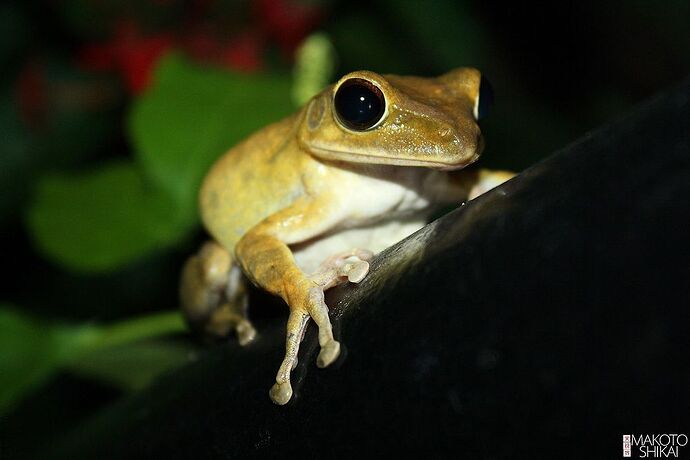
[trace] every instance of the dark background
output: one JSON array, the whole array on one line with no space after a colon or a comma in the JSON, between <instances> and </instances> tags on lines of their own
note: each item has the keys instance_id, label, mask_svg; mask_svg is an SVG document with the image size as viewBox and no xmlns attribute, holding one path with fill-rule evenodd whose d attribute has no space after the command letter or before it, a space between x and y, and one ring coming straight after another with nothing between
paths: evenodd
<instances>
[{"instance_id":1,"label":"dark background","mask_svg":"<svg viewBox=\"0 0 690 460\"><path fill-rule=\"evenodd\" d=\"M120 320L144 313L170 310L176 307L176 285L180 265L205 237L199 225L171 243L106 270L77 270L42 247L28 217L36 205L37 187L47 175L91 171L112 160L129 160L136 148L127 127L131 108L152 89L151 71L165 54L178 50L200 69L218 68L230 73L289 75L297 46L312 32L325 31L338 55L334 77L361 68L387 73L435 75L464 64L480 68L493 84L497 96L494 110L482 127L487 141L482 166L521 170L604 122L615 119L655 92L671 87L690 74L690 4L686 1L645 2L637 1L522 2L508 6L479 1L255 1L99 1L71 0L50 2L4 2L0 8L0 60L3 70L0 80L0 239L5 265L0 301L40 321L79 324ZM121 396L125 390L110 380L56 370L0 414L0 456L25 453L68 430ZM186 350L204 353L181 333L172 341ZM284 313L254 312L258 316Z\"/></svg>"}]
</instances>

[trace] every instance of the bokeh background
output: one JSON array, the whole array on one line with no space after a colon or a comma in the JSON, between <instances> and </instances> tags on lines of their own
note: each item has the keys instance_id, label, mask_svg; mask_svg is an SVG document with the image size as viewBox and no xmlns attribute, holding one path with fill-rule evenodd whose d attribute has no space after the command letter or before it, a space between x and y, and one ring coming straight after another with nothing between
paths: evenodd
<instances>
[{"instance_id":1,"label":"bokeh background","mask_svg":"<svg viewBox=\"0 0 690 460\"><path fill-rule=\"evenodd\" d=\"M2 2L0 13L0 237L4 266L0 294L0 458L11 458L36 453L115 400L146 385L152 377L197 358L204 347L189 339L177 313L176 287L180 265L204 238L195 207L196 187L212 161L248 133L293 111L320 88L352 69L430 76L464 65L479 67L493 84L497 103L482 126L487 144L481 166L521 170L611 119L619 117L646 98L679 82L690 74L690 2L633 0L496 3L483 1L343 0L57 0L48 2Z\"/></svg>"}]
</instances>

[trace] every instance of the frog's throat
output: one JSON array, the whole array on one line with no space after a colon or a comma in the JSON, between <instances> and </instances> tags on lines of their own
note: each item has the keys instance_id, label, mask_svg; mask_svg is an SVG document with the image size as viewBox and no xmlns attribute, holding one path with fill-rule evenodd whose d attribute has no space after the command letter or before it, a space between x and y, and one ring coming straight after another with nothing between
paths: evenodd
<instances>
[{"instance_id":1,"label":"frog's throat","mask_svg":"<svg viewBox=\"0 0 690 460\"><path fill-rule=\"evenodd\" d=\"M414 159L407 158L383 157L374 155L332 150L320 148L310 147L311 154L319 158L334 161L342 161L356 163L390 165L401 166L422 167L447 171L462 169L475 161L480 156L476 153L468 158L464 158L460 161L454 162L449 162Z\"/></svg>"}]
</instances>

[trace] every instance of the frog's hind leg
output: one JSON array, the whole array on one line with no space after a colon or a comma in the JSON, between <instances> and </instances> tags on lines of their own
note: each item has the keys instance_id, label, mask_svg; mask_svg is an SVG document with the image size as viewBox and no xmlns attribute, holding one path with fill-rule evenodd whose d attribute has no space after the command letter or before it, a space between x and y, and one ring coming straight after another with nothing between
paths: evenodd
<instances>
[{"instance_id":1,"label":"frog's hind leg","mask_svg":"<svg viewBox=\"0 0 690 460\"><path fill-rule=\"evenodd\" d=\"M233 262L228 251L216 242L206 242L197 253L189 258L183 269L180 292L182 310L188 322L192 328L207 335L218 337L225 337L234 329L237 334L240 345L246 345L255 338L256 332L247 316L248 299L240 267Z\"/></svg>"},{"instance_id":2,"label":"frog's hind leg","mask_svg":"<svg viewBox=\"0 0 690 460\"><path fill-rule=\"evenodd\" d=\"M475 170L460 170L451 172L447 174L448 181L441 180L431 186L436 193L440 203L455 203L459 201L464 201L471 200L509 180L516 175L514 172L501 170L473 169Z\"/></svg>"},{"instance_id":3,"label":"frog's hind leg","mask_svg":"<svg viewBox=\"0 0 690 460\"><path fill-rule=\"evenodd\" d=\"M225 291L225 301L212 313L206 326L206 331L211 334L219 336L224 336L228 334L230 329L234 329L237 335L239 344L243 346L253 341L256 336L256 331L248 318L248 297L242 273L240 267L236 264L232 264L228 274L228 281Z\"/></svg>"}]
</instances>

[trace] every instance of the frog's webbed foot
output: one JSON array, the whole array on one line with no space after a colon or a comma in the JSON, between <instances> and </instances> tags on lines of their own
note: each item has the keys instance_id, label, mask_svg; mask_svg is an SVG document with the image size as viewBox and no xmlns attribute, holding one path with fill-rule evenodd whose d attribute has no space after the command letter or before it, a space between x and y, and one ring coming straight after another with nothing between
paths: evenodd
<instances>
[{"instance_id":1,"label":"frog's webbed foot","mask_svg":"<svg viewBox=\"0 0 690 460\"><path fill-rule=\"evenodd\" d=\"M324 261L316 272L308 277L326 290L332 287L347 281L354 283L360 283L369 271L369 262L373 256L372 251L361 249L353 249L353 250L337 254L330 257Z\"/></svg>"},{"instance_id":2,"label":"frog's webbed foot","mask_svg":"<svg viewBox=\"0 0 690 460\"><path fill-rule=\"evenodd\" d=\"M205 332L210 335L218 337L223 337L228 335L233 328L237 335L239 345L244 346L252 342L256 337L256 331L251 323L242 312L247 308L242 307L236 303L226 302L212 312L205 327Z\"/></svg>"},{"instance_id":3,"label":"frog's webbed foot","mask_svg":"<svg viewBox=\"0 0 690 460\"><path fill-rule=\"evenodd\" d=\"M225 302L212 312L206 326L206 332L220 337L227 336L232 328L236 332L239 344L245 346L254 340L256 336L256 331L249 319L247 315L248 307L248 297L242 276L241 268L234 263L230 268L227 279L227 283L224 290L224 296Z\"/></svg>"},{"instance_id":4,"label":"frog's webbed foot","mask_svg":"<svg viewBox=\"0 0 690 460\"><path fill-rule=\"evenodd\" d=\"M290 381L290 373L296 366L299 346L310 318L312 318L319 328L319 336L320 352L316 361L317 366L321 368L327 367L337 359L340 353L340 343L334 339L328 309L324 299L324 290L347 281L358 283L366 276L373 253L369 251L356 249L348 252L335 255L323 262L316 273L306 278L304 282L291 286L288 293L288 300L291 310L287 325L286 353L276 377L276 381L269 394L274 403L281 405L286 404L292 396L292 389Z\"/></svg>"},{"instance_id":5,"label":"frog's webbed foot","mask_svg":"<svg viewBox=\"0 0 690 460\"><path fill-rule=\"evenodd\" d=\"M182 310L187 320L194 329L201 330L204 334L217 337L227 336L233 328L236 331L240 345L246 345L256 337L256 331L247 317L247 295L239 266L233 263L227 250L215 242L206 242L197 254L189 258L183 269L180 293Z\"/></svg>"},{"instance_id":6,"label":"frog's webbed foot","mask_svg":"<svg viewBox=\"0 0 690 460\"><path fill-rule=\"evenodd\" d=\"M340 344L333 339L328 311L324 298L324 291L338 284L346 282L358 283L362 281L369 271L369 262L373 257L373 252L363 249L352 249L352 250L331 256L322 263L317 272L309 277L313 281L321 288L312 288L312 300L314 304L318 305L317 310L319 317L312 316L319 327L319 337L321 349L317 359L317 366L321 368L327 367L338 358L340 351Z\"/></svg>"}]
</instances>

